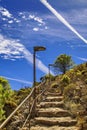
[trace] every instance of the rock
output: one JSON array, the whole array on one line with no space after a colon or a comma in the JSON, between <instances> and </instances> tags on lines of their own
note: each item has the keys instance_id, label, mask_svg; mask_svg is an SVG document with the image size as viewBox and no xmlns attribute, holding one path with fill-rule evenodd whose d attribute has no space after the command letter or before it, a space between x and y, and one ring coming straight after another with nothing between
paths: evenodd
<instances>
[{"instance_id":1,"label":"rock","mask_svg":"<svg viewBox=\"0 0 87 130\"><path fill-rule=\"evenodd\" d=\"M8 128L6 129L9 130L19 130L19 126L21 126L23 122L19 120L12 122Z\"/></svg>"}]
</instances>

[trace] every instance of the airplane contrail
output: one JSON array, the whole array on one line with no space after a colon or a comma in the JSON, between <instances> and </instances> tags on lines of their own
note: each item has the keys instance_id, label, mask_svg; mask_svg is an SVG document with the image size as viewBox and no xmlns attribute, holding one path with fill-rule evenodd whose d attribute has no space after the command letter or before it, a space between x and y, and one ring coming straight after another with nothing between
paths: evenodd
<instances>
[{"instance_id":1,"label":"airplane contrail","mask_svg":"<svg viewBox=\"0 0 87 130\"><path fill-rule=\"evenodd\" d=\"M1 77L3 77L9 80L10 80L22 83L28 84L32 85L32 82L27 81L18 79L5 76L0 76Z\"/></svg>"},{"instance_id":2,"label":"airplane contrail","mask_svg":"<svg viewBox=\"0 0 87 130\"><path fill-rule=\"evenodd\" d=\"M87 62L87 58L77 57L77 56L75 57L83 61Z\"/></svg>"},{"instance_id":3,"label":"airplane contrail","mask_svg":"<svg viewBox=\"0 0 87 130\"><path fill-rule=\"evenodd\" d=\"M75 28L70 25L60 14L60 13L57 12L47 1L48 0L40 0L42 4L44 4L56 17L67 27L75 34L83 41L87 44L87 40L82 36L81 35L81 34L77 32Z\"/></svg>"}]
</instances>

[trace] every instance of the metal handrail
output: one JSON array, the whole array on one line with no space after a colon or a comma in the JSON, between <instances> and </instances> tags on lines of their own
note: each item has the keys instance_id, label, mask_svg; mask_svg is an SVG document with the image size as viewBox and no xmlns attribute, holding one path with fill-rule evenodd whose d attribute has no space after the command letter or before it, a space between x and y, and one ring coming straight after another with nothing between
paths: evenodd
<instances>
[{"instance_id":1,"label":"metal handrail","mask_svg":"<svg viewBox=\"0 0 87 130\"><path fill-rule=\"evenodd\" d=\"M29 98L31 98L35 89L35 87L34 87L30 93L19 105L9 116L10 117L6 117L8 118L0 125L0 130L2 130L2 128L4 128L9 121L10 121L13 116L14 114L15 116L15 114L21 107ZM44 82L40 84L36 87L37 88L38 88L44 84Z\"/></svg>"},{"instance_id":2,"label":"metal handrail","mask_svg":"<svg viewBox=\"0 0 87 130\"><path fill-rule=\"evenodd\" d=\"M21 129L19 130L22 130L25 126L28 120L31 116L32 111L34 106L34 104L37 100L37 99L43 95L41 94L45 94L44 93L47 89L48 88L44 89L40 94L38 94L33 102L31 107L30 112L27 117ZM35 87L38 88L39 88L39 86ZM30 130L30 128L28 129ZM29 119L29 121L30 121L30 120ZM29 123L30 125L30 122Z\"/></svg>"},{"instance_id":3,"label":"metal handrail","mask_svg":"<svg viewBox=\"0 0 87 130\"><path fill-rule=\"evenodd\" d=\"M31 115L33 108L35 100L34 100L30 110L30 112L27 117L22 127L22 128L19 129L22 130L26 124Z\"/></svg>"}]
</instances>

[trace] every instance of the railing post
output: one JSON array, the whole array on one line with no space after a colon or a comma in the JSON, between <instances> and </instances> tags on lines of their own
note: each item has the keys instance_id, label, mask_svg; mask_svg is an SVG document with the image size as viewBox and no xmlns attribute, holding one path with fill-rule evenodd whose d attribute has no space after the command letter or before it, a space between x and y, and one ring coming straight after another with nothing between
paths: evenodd
<instances>
[{"instance_id":1,"label":"railing post","mask_svg":"<svg viewBox=\"0 0 87 130\"><path fill-rule=\"evenodd\" d=\"M30 101L28 102L29 108L29 114L30 112ZM31 116L29 119L29 130L30 130L30 120Z\"/></svg>"},{"instance_id":2,"label":"railing post","mask_svg":"<svg viewBox=\"0 0 87 130\"><path fill-rule=\"evenodd\" d=\"M36 86L34 89L33 100L34 98L34 104L32 116L35 117L36 113Z\"/></svg>"}]
</instances>

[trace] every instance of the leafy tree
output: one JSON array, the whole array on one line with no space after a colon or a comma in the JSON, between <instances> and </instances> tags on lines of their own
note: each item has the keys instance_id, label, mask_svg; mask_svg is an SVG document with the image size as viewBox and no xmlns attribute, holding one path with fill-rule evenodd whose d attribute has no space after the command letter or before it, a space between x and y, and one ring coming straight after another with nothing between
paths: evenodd
<instances>
[{"instance_id":1,"label":"leafy tree","mask_svg":"<svg viewBox=\"0 0 87 130\"><path fill-rule=\"evenodd\" d=\"M7 100L9 100L12 94L12 91L9 84L7 80L2 77L0 77L0 121L2 121L5 117L4 113L5 115L5 111L3 109L5 104Z\"/></svg>"},{"instance_id":2,"label":"leafy tree","mask_svg":"<svg viewBox=\"0 0 87 130\"><path fill-rule=\"evenodd\" d=\"M54 65L56 72L59 71L63 73L64 75L65 73L65 72L71 68L74 64L74 63L71 58L71 56L65 54L61 54L58 58L57 56L56 62L55 60Z\"/></svg>"}]
</instances>

